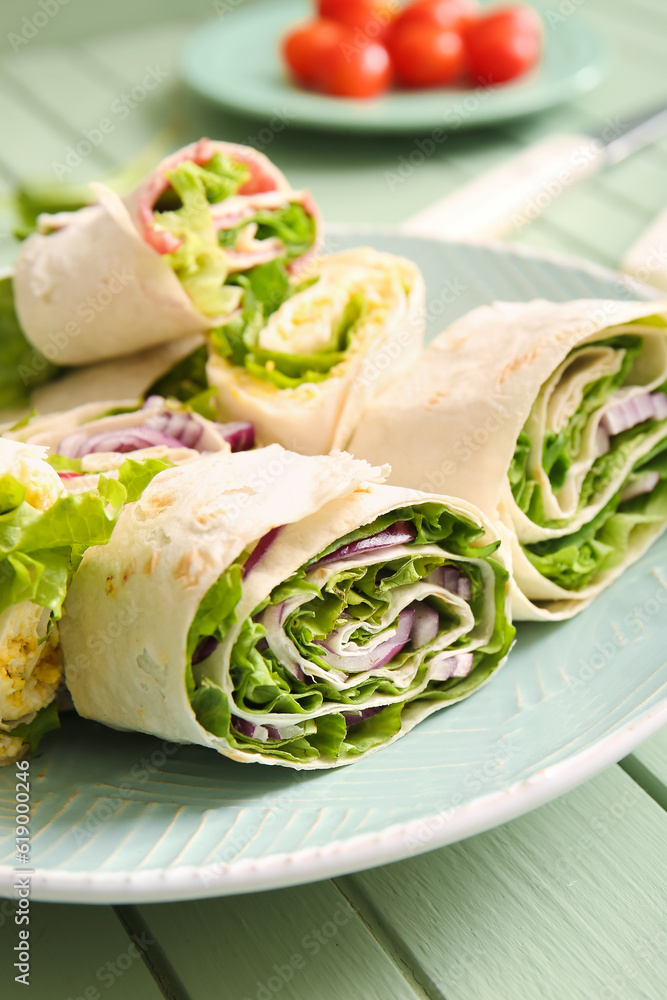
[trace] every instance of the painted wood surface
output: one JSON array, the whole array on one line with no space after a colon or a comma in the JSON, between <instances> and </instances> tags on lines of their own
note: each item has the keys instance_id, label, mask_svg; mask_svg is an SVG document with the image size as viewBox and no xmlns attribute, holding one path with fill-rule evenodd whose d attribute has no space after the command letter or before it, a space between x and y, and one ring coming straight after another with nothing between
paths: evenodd
<instances>
[{"instance_id":1,"label":"painted wood surface","mask_svg":"<svg viewBox=\"0 0 667 1000\"><path fill-rule=\"evenodd\" d=\"M667 733L662 733L616 767L559 800L497 830L413 860L328 883L234 899L117 909L36 904L32 907L34 954L31 998L42 1000L103 996L194 998L376 998L470 1000L613 1000L663 1000L667 978L665 911L667 816ZM208 0L122 0L66 5L34 39L14 53L9 38L34 7L21 0L0 10L0 263L11 263L16 251L5 200L15 181L52 181L64 162L67 180L81 182L112 173L149 148L154 154L205 133L251 142L258 127L198 103L179 86L176 64L179 47L193 23L217 12ZM351 139L283 130L265 148L297 186L310 185L329 220L396 223L549 131L597 129L667 97L664 57L667 11L664 0L588 0L581 4L552 6L591 20L606 36L613 56L609 75L597 90L547 116L480 133L457 133L410 171L403 166L418 147L407 138ZM666 139L565 193L536 221L510 237L535 247L583 256L613 266L667 200ZM0 903L0 963L3 998L27 995L9 979L15 931L8 902ZM105 116L113 121L114 129L85 157L66 155ZM159 83L125 115L127 89L140 85L151 69ZM132 936L150 943L145 951L133 945Z\"/></svg>"}]
</instances>

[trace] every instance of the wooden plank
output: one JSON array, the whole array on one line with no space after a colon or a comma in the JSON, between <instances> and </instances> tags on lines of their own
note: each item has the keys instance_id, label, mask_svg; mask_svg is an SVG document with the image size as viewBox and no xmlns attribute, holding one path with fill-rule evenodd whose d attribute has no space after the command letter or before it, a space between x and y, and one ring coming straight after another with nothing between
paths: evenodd
<instances>
[{"instance_id":1,"label":"wooden plank","mask_svg":"<svg viewBox=\"0 0 667 1000\"><path fill-rule=\"evenodd\" d=\"M3 1000L27 996L34 1000L52 1000L56 997L66 1000L100 1000L107 996L121 996L126 1000L161 1000L162 994L144 965L142 955L151 944L150 939L145 937L136 946L128 937L110 907L32 903L30 907L30 979L28 991L22 984L14 982L16 954L13 949L18 943L18 927L14 924L15 901L0 899L0 964Z\"/></svg>"},{"instance_id":2,"label":"wooden plank","mask_svg":"<svg viewBox=\"0 0 667 1000\"><path fill-rule=\"evenodd\" d=\"M329 881L293 889L187 903L144 906L137 908L153 937L157 938L192 1000L209 1000L213 997L228 996L240 1000L265 1000L276 995L294 1000L335 1000L347 996L373 1000L415 1000L424 996L417 983L408 983L393 961L388 958L348 902Z\"/></svg>"},{"instance_id":3,"label":"wooden plank","mask_svg":"<svg viewBox=\"0 0 667 1000\"><path fill-rule=\"evenodd\" d=\"M74 137L63 130L61 126L50 121L48 110L33 101L27 100L25 93L19 93L5 82L4 74L0 68L0 119L3 131L3 140L0 149L0 161L6 175L16 179L39 178L54 181L58 179L55 163L67 162L69 145ZM108 163L98 157L94 149L82 158L75 153L71 158L71 169L67 179L81 184L108 169Z\"/></svg>"},{"instance_id":4,"label":"wooden plank","mask_svg":"<svg viewBox=\"0 0 667 1000\"><path fill-rule=\"evenodd\" d=\"M503 827L431 854L336 881L385 947L398 947L449 1000L497 1000L504 996L516 1000L613 1000L664 1000L667 977L667 936L663 919L667 902L667 861L664 848L667 828L665 813L619 768L611 768L579 789Z\"/></svg>"},{"instance_id":5,"label":"wooden plank","mask_svg":"<svg viewBox=\"0 0 667 1000\"><path fill-rule=\"evenodd\" d=\"M667 811L667 728L644 744L631 755L623 760L620 765L663 809Z\"/></svg>"}]
</instances>

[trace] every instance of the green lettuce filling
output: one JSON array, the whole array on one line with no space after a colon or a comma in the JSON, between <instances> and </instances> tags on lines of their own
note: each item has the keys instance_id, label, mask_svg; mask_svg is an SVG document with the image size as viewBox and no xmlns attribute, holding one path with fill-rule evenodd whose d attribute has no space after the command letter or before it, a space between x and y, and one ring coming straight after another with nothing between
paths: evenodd
<instances>
[{"instance_id":1,"label":"green lettuce filling","mask_svg":"<svg viewBox=\"0 0 667 1000\"><path fill-rule=\"evenodd\" d=\"M546 430L543 446L542 465L549 478L553 491L558 492L562 487L572 463L580 452L583 433L592 414L602 406L612 394L626 382L635 360L641 349L641 337L625 335L610 338L596 342L596 346L607 346L623 352L622 361L618 372L595 380L585 387L580 405L564 427L558 432ZM520 509L536 524L546 525L539 483L530 476L529 465L532 443L525 429L520 434L508 474L513 496ZM578 348L568 356L573 359L586 348Z\"/></svg>"},{"instance_id":2,"label":"green lettuce filling","mask_svg":"<svg viewBox=\"0 0 667 1000\"><path fill-rule=\"evenodd\" d=\"M299 286L291 285L282 261L274 261L257 267L247 275L237 276L235 280L243 289L242 312L230 322L211 332L212 345L220 356L228 358L232 364L245 368L255 377L268 382L280 389L294 388L304 383L320 382L327 378L332 368L343 360L357 326L366 313L366 303L361 295L352 294L340 320L332 330L330 342L324 350L307 354L298 354L265 350L258 345L259 336L268 319L284 302L313 283L312 281Z\"/></svg>"},{"instance_id":3,"label":"green lettuce filling","mask_svg":"<svg viewBox=\"0 0 667 1000\"><path fill-rule=\"evenodd\" d=\"M235 228L220 231L218 235L218 243L222 248L233 250L242 231L250 224L258 225L254 238L258 240L277 238L282 241L284 248L284 260L289 262L307 253L314 245L316 234L316 226L314 218L308 214L301 204L291 203L283 208L270 210L261 210Z\"/></svg>"},{"instance_id":4,"label":"green lettuce filling","mask_svg":"<svg viewBox=\"0 0 667 1000\"><path fill-rule=\"evenodd\" d=\"M145 393L145 397L156 395L169 399L176 399L208 419L217 420L218 416L212 402L215 390L209 387L206 371L208 356L208 349L206 345L202 345L180 361L150 386Z\"/></svg>"},{"instance_id":5,"label":"green lettuce filling","mask_svg":"<svg viewBox=\"0 0 667 1000\"><path fill-rule=\"evenodd\" d=\"M28 404L32 390L54 378L59 370L47 361L26 339L15 312L12 277L8 276L0 279L0 411L24 406Z\"/></svg>"},{"instance_id":6,"label":"green lettuce filling","mask_svg":"<svg viewBox=\"0 0 667 1000\"><path fill-rule=\"evenodd\" d=\"M64 495L43 512L25 502L26 488L10 474L0 475L0 612L21 601L28 600L51 610L53 619L59 618L69 582L85 551L90 545L103 545L109 540L118 516L126 503L135 501L156 474L168 467L168 463L152 460L141 462L126 460L120 468L117 480L101 476L97 491Z\"/></svg>"},{"instance_id":7,"label":"green lettuce filling","mask_svg":"<svg viewBox=\"0 0 667 1000\"><path fill-rule=\"evenodd\" d=\"M293 763L355 755L386 742L400 730L403 708L413 700L453 700L475 689L494 670L507 653L514 634L504 609L507 574L495 560L489 559L495 578L495 618L493 634L487 645L474 651L472 670L467 677L433 682L419 694L433 651L425 654L411 683L403 688L390 677L369 677L341 692L323 680L297 679L268 647L262 613L298 595L307 598L288 614L282 628L305 658L328 670L320 642L341 624L356 620L361 628L352 638L363 640L362 623L380 623L394 589L424 579L447 558L417 554L384 561L380 550L375 565L340 570L321 587L305 579L310 565L340 546L380 532L397 521L408 521L418 530L413 544L439 544L458 555L479 558L489 557L498 545L475 548L472 543L482 534L476 526L432 502L391 512L338 540L277 587L244 623L231 651L230 663L234 705L246 712L292 714L299 733L264 741L240 733L234 726L227 696L209 677L195 683L191 662L194 652L208 635L220 640L235 620L235 610L241 591L241 566L235 563L208 592L189 632L186 684L193 709L203 727L244 751L266 752ZM352 713L362 711L372 694L403 698L360 722L349 726L341 710L314 720L304 716L331 702ZM476 622L482 617L484 602L484 587L479 567L462 563L460 567L470 580L472 596L469 602ZM428 601L438 612L440 635L458 623L458 617L445 602L435 597ZM390 663L397 669L416 653L409 644ZM464 650L471 640L464 635L449 648Z\"/></svg>"},{"instance_id":8,"label":"green lettuce filling","mask_svg":"<svg viewBox=\"0 0 667 1000\"><path fill-rule=\"evenodd\" d=\"M590 522L571 535L523 546L524 551L531 562L541 574L563 588L576 591L588 586L600 573L610 570L623 563L627 557L634 531L642 526L661 525L667 522L667 442L663 440L649 454L638 462L623 487ZM648 472L657 472L661 479L652 491L622 502L621 497L625 488L640 476ZM631 445L636 448L638 433ZM626 435L639 429L633 427ZM667 432L667 420L664 425Z\"/></svg>"},{"instance_id":9,"label":"green lettuce filling","mask_svg":"<svg viewBox=\"0 0 667 1000\"><path fill-rule=\"evenodd\" d=\"M162 195L155 208L155 225L176 237L181 243L180 247L166 257L196 307L206 315L215 316L233 312L242 300L245 286L237 274L230 276L227 251L233 249L242 229L251 223L257 224L255 239L279 238L284 244L280 261L287 263L307 252L315 242L315 221L300 204L291 204L283 208L262 210L236 228L216 233L211 216L210 206L236 194L249 178L248 167L218 153L202 167L188 160L167 174L171 187Z\"/></svg>"},{"instance_id":10,"label":"green lettuce filling","mask_svg":"<svg viewBox=\"0 0 667 1000\"><path fill-rule=\"evenodd\" d=\"M40 741L45 734L60 727L60 722L56 702L53 702L39 710L30 723L20 723L11 730L1 734L14 738L22 738L23 742L27 744L32 752L36 750Z\"/></svg>"},{"instance_id":11,"label":"green lettuce filling","mask_svg":"<svg viewBox=\"0 0 667 1000\"><path fill-rule=\"evenodd\" d=\"M9 473L0 476L0 613L19 602L30 601L51 611L50 622L55 622L61 617L68 586L88 547L107 544L124 504L136 501L155 476L172 464L157 460L137 461L128 458L119 469L117 479L100 476L97 490L60 497L43 512L26 502L27 488ZM56 704L52 702L37 713L33 720L14 727L7 735L23 738L34 751L42 735L59 726Z\"/></svg>"},{"instance_id":12,"label":"green lettuce filling","mask_svg":"<svg viewBox=\"0 0 667 1000\"><path fill-rule=\"evenodd\" d=\"M239 293L225 284L228 274L227 257L218 245L210 213L210 204L236 193L248 176L247 169L233 163L227 158L216 154L204 168L188 160L167 174L171 186L156 207L155 220L157 227L168 232L180 241L179 248L165 256L195 305L204 315L215 316L236 309ZM179 207L171 208L165 206L177 198Z\"/></svg>"}]
</instances>

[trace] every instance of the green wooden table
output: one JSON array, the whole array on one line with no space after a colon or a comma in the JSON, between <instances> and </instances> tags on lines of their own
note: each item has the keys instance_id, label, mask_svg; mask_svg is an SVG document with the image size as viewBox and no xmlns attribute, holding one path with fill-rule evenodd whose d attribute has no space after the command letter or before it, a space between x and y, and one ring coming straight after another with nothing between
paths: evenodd
<instances>
[{"instance_id":1,"label":"green wooden table","mask_svg":"<svg viewBox=\"0 0 667 1000\"><path fill-rule=\"evenodd\" d=\"M369 872L294 889L203 902L119 907L32 904L32 972L30 993L13 983L14 903L0 900L0 996L51 1000L112 997L134 1000L231 998L235 1000L332 1000L343 996L363 1000L664 1000L667 993L667 738L665 731L625 760L573 792L521 819L452 847ZM42 7L30 0L5 0L0 13L0 198L19 180L84 180L111 173L154 141L155 154L204 134L263 145L296 186L309 185L330 221L397 223L531 141L554 130L592 129L667 99L667 0L554 0L553 12L588 19L606 36L613 54L609 76L597 90L549 115L484 132L455 134L399 184L388 179L415 148L414 139L317 136L288 128L258 139L259 127L198 104L179 84L176 67L179 48L191 27L208 16L232 16L239 0L114 0L46 0ZM536 248L561 251L613 266L667 200L667 138L569 192L513 237ZM0 264L11 263L17 249L9 233L9 209L0 207ZM86 157L70 152L105 117L114 126ZM35 11L49 10L30 38Z\"/></svg>"}]
</instances>

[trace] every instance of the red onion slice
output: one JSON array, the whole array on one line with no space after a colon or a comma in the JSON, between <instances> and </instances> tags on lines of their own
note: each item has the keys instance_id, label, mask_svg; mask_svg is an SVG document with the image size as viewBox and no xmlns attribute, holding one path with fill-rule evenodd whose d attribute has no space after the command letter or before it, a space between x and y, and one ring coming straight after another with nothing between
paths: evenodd
<instances>
[{"instance_id":1,"label":"red onion slice","mask_svg":"<svg viewBox=\"0 0 667 1000\"><path fill-rule=\"evenodd\" d=\"M454 678L460 678L468 676L472 668L473 662L473 653L466 653L452 654L444 650L442 653L436 655L430 662L430 680L444 681Z\"/></svg>"},{"instance_id":2,"label":"red onion slice","mask_svg":"<svg viewBox=\"0 0 667 1000\"><path fill-rule=\"evenodd\" d=\"M175 411L165 410L157 413L150 414L145 421L144 427L156 430L178 440L183 446L192 449L196 449L204 432L203 424L186 411Z\"/></svg>"},{"instance_id":3,"label":"red onion slice","mask_svg":"<svg viewBox=\"0 0 667 1000\"><path fill-rule=\"evenodd\" d=\"M439 629L439 616L437 611L424 601L416 602L411 605L415 612L413 625L411 633L411 638L412 646L416 649L420 649L427 645L437 637Z\"/></svg>"},{"instance_id":4,"label":"red onion slice","mask_svg":"<svg viewBox=\"0 0 667 1000\"><path fill-rule=\"evenodd\" d=\"M253 448L255 443L255 435L254 426L251 422L239 421L238 422L218 423L215 426L230 446L232 453L249 450Z\"/></svg>"},{"instance_id":5,"label":"red onion slice","mask_svg":"<svg viewBox=\"0 0 667 1000\"><path fill-rule=\"evenodd\" d=\"M259 540L243 566L243 579L247 578L249 574L260 561L272 545L283 526L282 525L272 529L259 539Z\"/></svg>"},{"instance_id":6,"label":"red onion slice","mask_svg":"<svg viewBox=\"0 0 667 1000\"><path fill-rule=\"evenodd\" d=\"M659 482L660 477L658 472L647 472L639 477L637 480L627 486L622 492L620 498L620 502L622 503L641 495L652 492Z\"/></svg>"},{"instance_id":7,"label":"red onion slice","mask_svg":"<svg viewBox=\"0 0 667 1000\"><path fill-rule=\"evenodd\" d=\"M151 447L162 446L173 448L180 448L184 445L179 439L172 437L152 428L136 426L103 433L89 437L80 432L66 436L58 446L57 453L64 457L73 458L82 458L89 454L110 452L123 454Z\"/></svg>"},{"instance_id":8,"label":"red onion slice","mask_svg":"<svg viewBox=\"0 0 667 1000\"><path fill-rule=\"evenodd\" d=\"M240 734L250 738L252 737L257 727L256 725L248 720L232 715L231 716L231 723L234 729Z\"/></svg>"},{"instance_id":9,"label":"red onion slice","mask_svg":"<svg viewBox=\"0 0 667 1000\"><path fill-rule=\"evenodd\" d=\"M607 410L603 415L599 425L611 436L618 434L650 419L661 420L667 418L667 395L661 391L651 394L647 393L619 402Z\"/></svg>"},{"instance_id":10,"label":"red onion slice","mask_svg":"<svg viewBox=\"0 0 667 1000\"><path fill-rule=\"evenodd\" d=\"M343 559L355 556L362 552L372 551L400 544L405 544L414 541L417 532L413 525L405 521L397 521L379 533L360 539L342 546L320 559L309 568L313 569Z\"/></svg>"},{"instance_id":11,"label":"red onion slice","mask_svg":"<svg viewBox=\"0 0 667 1000\"><path fill-rule=\"evenodd\" d=\"M454 565L448 564L433 571L427 578L428 581L436 584L468 601L471 599L472 595L471 581L464 572Z\"/></svg>"},{"instance_id":12,"label":"red onion slice","mask_svg":"<svg viewBox=\"0 0 667 1000\"><path fill-rule=\"evenodd\" d=\"M395 634L366 653L358 653L337 654L330 651L325 645L325 641L316 643L324 649L322 657L329 666L347 673L347 669L352 660L355 667L355 673L365 672L371 670L379 670L392 660L409 642L415 614L414 608L405 608L400 612Z\"/></svg>"},{"instance_id":13,"label":"red onion slice","mask_svg":"<svg viewBox=\"0 0 667 1000\"><path fill-rule=\"evenodd\" d=\"M375 715L381 711L384 706L378 706L351 713L341 713L346 723L347 728L358 724Z\"/></svg>"},{"instance_id":14,"label":"red onion slice","mask_svg":"<svg viewBox=\"0 0 667 1000\"><path fill-rule=\"evenodd\" d=\"M214 653L221 643L213 636L206 636L200 643L196 649L192 657L192 665L195 665L205 660Z\"/></svg>"}]
</instances>

